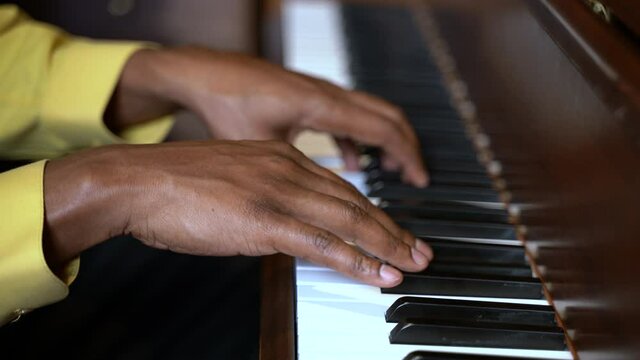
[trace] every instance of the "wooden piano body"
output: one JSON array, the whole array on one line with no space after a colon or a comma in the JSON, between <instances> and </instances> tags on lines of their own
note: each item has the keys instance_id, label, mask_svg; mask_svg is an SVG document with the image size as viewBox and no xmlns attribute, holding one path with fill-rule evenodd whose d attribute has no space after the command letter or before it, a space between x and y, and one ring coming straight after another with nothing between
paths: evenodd
<instances>
[{"instance_id":1,"label":"wooden piano body","mask_svg":"<svg viewBox=\"0 0 640 360\"><path fill-rule=\"evenodd\" d=\"M633 1L602 1L603 7L614 16L610 24L594 14L585 2L577 0L417 0L413 1L371 1L369 6L409 6L418 19L425 10L432 16L448 46L476 109L477 119L490 139L492 155L501 165L511 199L510 203L518 208L523 240L566 331L568 342L576 359L640 359L640 197L640 4ZM293 261L283 256L264 259L261 359L295 359L295 316L293 308ZM265 6L268 34L278 34L278 5ZM278 44L271 39L264 44Z\"/></svg>"}]
</instances>

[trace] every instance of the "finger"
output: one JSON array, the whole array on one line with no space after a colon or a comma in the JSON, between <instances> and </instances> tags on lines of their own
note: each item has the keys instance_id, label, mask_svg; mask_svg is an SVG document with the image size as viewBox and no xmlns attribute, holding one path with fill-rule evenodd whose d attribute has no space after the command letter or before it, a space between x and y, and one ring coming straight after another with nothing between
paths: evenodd
<instances>
[{"instance_id":1,"label":"finger","mask_svg":"<svg viewBox=\"0 0 640 360\"><path fill-rule=\"evenodd\" d=\"M430 259L434 257L430 248L425 244L418 246L415 241L419 241L408 232L402 229L380 209L372 205L370 201L365 197L352 185L331 171L321 167L305 156L302 152L287 144L279 142L262 142L261 145L270 147L278 153L284 156L297 166L288 167L289 172L288 176L295 184L317 192L329 195L356 204L366 212L370 214L392 234L410 246L416 248Z\"/></svg>"},{"instance_id":2,"label":"finger","mask_svg":"<svg viewBox=\"0 0 640 360\"><path fill-rule=\"evenodd\" d=\"M368 211L363 209L356 203L292 185L287 192L286 205L290 215L306 223L331 232L344 241L354 244L367 253L406 271L420 271L427 267L429 261L428 257L413 246L417 243L414 237L411 246L404 237L407 233L403 231L398 233L399 237L389 231Z\"/></svg>"},{"instance_id":3,"label":"finger","mask_svg":"<svg viewBox=\"0 0 640 360\"><path fill-rule=\"evenodd\" d=\"M344 242L331 232L298 221L290 217L280 216L278 230L274 234L272 240L274 248L280 252L299 257L317 264L328 267L353 278L371 285L381 287L392 287L398 285L402 280L402 273L389 265L383 264L379 261L367 256Z\"/></svg>"},{"instance_id":4,"label":"finger","mask_svg":"<svg viewBox=\"0 0 640 360\"><path fill-rule=\"evenodd\" d=\"M407 231L401 228L383 211L375 206L354 187L338 178L340 183L333 182L321 177L316 177L311 173L305 174L300 172L299 178L304 180L299 180L295 184L304 188L310 190L333 197L358 206L364 212L371 216L391 234L409 246L416 249L426 256L430 261L433 257L433 253L428 245L415 237ZM306 194L299 194L298 196L305 198ZM422 242L422 244L417 243Z\"/></svg>"},{"instance_id":5,"label":"finger","mask_svg":"<svg viewBox=\"0 0 640 360\"><path fill-rule=\"evenodd\" d=\"M397 171L399 170L401 165L394 158L390 156L385 152L384 151L381 155L381 165L384 170L389 171Z\"/></svg>"},{"instance_id":6,"label":"finger","mask_svg":"<svg viewBox=\"0 0 640 360\"><path fill-rule=\"evenodd\" d=\"M400 163L403 175L410 183L421 187L426 186L428 179L418 147L404 135L399 125L381 116L361 108L342 103L334 106L324 114L320 115L322 118L315 121L318 130L329 132L337 136L347 136L356 141L380 147L388 154Z\"/></svg>"},{"instance_id":7,"label":"finger","mask_svg":"<svg viewBox=\"0 0 640 360\"><path fill-rule=\"evenodd\" d=\"M415 132L411 126L400 108L376 96L358 91L351 91L346 93L350 100L359 106L363 107L373 112L377 112L398 124L404 133L410 141L414 142L416 146L419 146L419 141Z\"/></svg>"},{"instance_id":8,"label":"finger","mask_svg":"<svg viewBox=\"0 0 640 360\"><path fill-rule=\"evenodd\" d=\"M364 107L372 111L378 112L383 115L391 119L400 119L404 117L401 110L396 106L376 96L360 91L355 90L353 91L347 91L347 95L349 99L360 106Z\"/></svg>"},{"instance_id":9,"label":"finger","mask_svg":"<svg viewBox=\"0 0 640 360\"><path fill-rule=\"evenodd\" d=\"M378 97L362 92L356 91L348 92L349 98L355 103L372 111L376 111L385 116L392 121L399 125L399 126L408 140L418 149L420 149L420 143L415 131L400 108Z\"/></svg>"},{"instance_id":10,"label":"finger","mask_svg":"<svg viewBox=\"0 0 640 360\"><path fill-rule=\"evenodd\" d=\"M300 76L314 83L333 99L347 99L341 104L333 101L334 105L328 120L332 117L335 121L328 127L310 127L317 130L327 131L338 137L347 136L355 140L371 145L379 146L385 148L390 155L398 160L402 166L403 180L421 188L428 184L428 175L421 156L419 143L415 134L403 115L398 118L399 109L379 98L360 92L349 92L329 82L304 75ZM357 133L376 120L384 119L396 125L389 131L398 132L397 136L404 137L402 147L392 151L386 148L394 146L386 143L378 137L376 142L366 135ZM357 102L361 106L352 106ZM340 116L340 114L358 116Z\"/></svg>"},{"instance_id":11,"label":"finger","mask_svg":"<svg viewBox=\"0 0 640 360\"><path fill-rule=\"evenodd\" d=\"M356 171L360 170L360 153L356 145L350 139L346 138L340 138L334 137L334 140L341 152L346 170L351 171Z\"/></svg>"}]
</instances>

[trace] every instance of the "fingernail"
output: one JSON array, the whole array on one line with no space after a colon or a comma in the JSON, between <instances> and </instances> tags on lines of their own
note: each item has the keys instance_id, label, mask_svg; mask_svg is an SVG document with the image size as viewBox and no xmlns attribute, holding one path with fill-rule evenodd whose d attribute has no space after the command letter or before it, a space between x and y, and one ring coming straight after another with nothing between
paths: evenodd
<instances>
[{"instance_id":1,"label":"fingernail","mask_svg":"<svg viewBox=\"0 0 640 360\"><path fill-rule=\"evenodd\" d=\"M382 264L379 271L380 277L386 282L390 284L394 284L400 281L402 275L399 270L396 269L386 264Z\"/></svg>"},{"instance_id":2,"label":"fingernail","mask_svg":"<svg viewBox=\"0 0 640 360\"><path fill-rule=\"evenodd\" d=\"M427 264L429 260L428 260L426 256L415 248L411 248L411 254L413 259L416 264L423 266Z\"/></svg>"},{"instance_id":3,"label":"fingernail","mask_svg":"<svg viewBox=\"0 0 640 360\"><path fill-rule=\"evenodd\" d=\"M415 249L424 255L429 260L427 261L432 261L434 257L434 256L433 252L431 248L427 243L420 239L416 239Z\"/></svg>"}]
</instances>

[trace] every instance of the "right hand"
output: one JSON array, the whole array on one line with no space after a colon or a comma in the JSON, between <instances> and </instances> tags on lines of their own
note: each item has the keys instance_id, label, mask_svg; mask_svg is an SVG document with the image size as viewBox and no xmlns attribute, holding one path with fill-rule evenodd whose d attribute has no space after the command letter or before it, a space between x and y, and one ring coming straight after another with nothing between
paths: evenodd
<instances>
[{"instance_id":1,"label":"right hand","mask_svg":"<svg viewBox=\"0 0 640 360\"><path fill-rule=\"evenodd\" d=\"M281 142L247 141L215 141L136 146L112 146L82 152L48 163L45 171L46 247L50 262L61 264L76 256L85 249L115 235L130 234L152 247L198 255L264 255L281 252L327 266L352 277L375 286L386 287L397 285L402 279L401 271L419 271L425 268L433 255L428 245L400 228L386 215L372 204L353 187L331 172L317 165L291 146Z\"/></svg>"}]
</instances>

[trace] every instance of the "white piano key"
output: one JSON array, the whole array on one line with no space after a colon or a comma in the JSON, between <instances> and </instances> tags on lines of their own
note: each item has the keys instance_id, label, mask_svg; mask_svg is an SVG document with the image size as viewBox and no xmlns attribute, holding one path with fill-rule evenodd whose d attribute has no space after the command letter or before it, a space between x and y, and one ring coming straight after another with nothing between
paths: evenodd
<instances>
[{"instance_id":1,"label":"white piano key","mask_svg":"<svg viewBox=\"0 0 640 360\"><path fill-rule=\"evenodd\" d=\"M571 359L570 353L565 351L552 351L441 346L398 345L389 343L388 336L395 324L389 324L384 321L384 313L391 304L404 295L382 294L378 288L361 284L334 271L299 260L296 267L297 301L297 321L299 360L325 359L401 359L412 351L427 350L471 354L480 354L501 356L537 357L547 359ZM540 300L431 296L437 298L486 301L493 301L539 305L547 305L546 301Z\"/></svg>"},{"instance_id":2,"label":"white piano key","mask_svg":"<svg viewBox=\"0 0 640 360\"><path fill-rule=\"evenodd\" d=\"M290 69L326 79L341 86L350 88L354 85L348 70L344 40L342 33L341 17L338 3L334 1L306 1L302 2L290 2L284 7L283 20L284 65Z\"/></svg>"}]
</instances>

